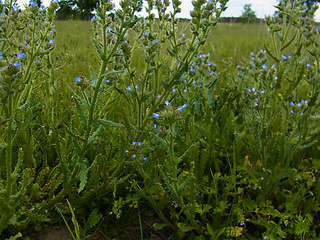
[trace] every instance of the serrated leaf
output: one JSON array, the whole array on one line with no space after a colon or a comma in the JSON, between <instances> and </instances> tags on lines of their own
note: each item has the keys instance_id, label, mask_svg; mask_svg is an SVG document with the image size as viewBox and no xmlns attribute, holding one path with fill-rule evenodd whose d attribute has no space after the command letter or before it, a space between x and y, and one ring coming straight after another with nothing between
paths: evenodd
<instances>
[{"instance_id":1,"label":"serrated leaf","mask_svg":"<svg viewBox=\"0 0 320 240\"><path fill-rule=\"evenodd\" d=\"M97 82L98 81L97 76L94 71L92 67L90 65L90 70L91 84L90 82L91 86L95 87Z\"/></svg>"},{"instance_id":2,"label":"serrated leaf","mask_svg":"<svg viewBox=\"0 0 320 240\"><path fill-rule=\"evenodd\" d=\"M184 232L188 232L194 229L193 227L188 225L185 223L178 223L178 227L180 231Z\"/></svg>"},{"instance_id":3,"label":"serrated leaf","mask_svg":"<svg viewBox=\"0 0 320 240\"><path fill-rule=\"evenodd\" d=\"M151 132L149 134L152 139L156 142L162 147L168 149L166 148L170 148L169 147L166 141L159 137L158 135Z\"/></svg>"},{"instance_id":4,"label":"serrated leaf","mask_svg":"<svg viewBox=\"0 0 320 240\"><path fill-rule=\"evenodd\" d=\"M162 230L163 228L169 226L167 224L155 223L154 222L153 227L157 230Z\"/></svg>"},{"instance_id":5,"label":"serrated leaf","mask_svg":"<svg viewBox=\"0 0 320 240\"><path fill-rule=\"evenodd\" d=\"M77 164L81 165L80 166L80 169L79 176L80 183L78 191L79 194L85 187L87 182L88 169L87 166L87 161L85 160Z\"/></svg>"},{"instance_id":6,"label":"serrated leaf","mask_svg":"<svg viewBox=\"0 0 320 240\"><path fill-rule=\"evenodd\" d=\"M102 218L102 214L98 214L98 209L95 208L91 213L89 216L88 221L90 228L94 227L101 219Z\"/></svg>"},{"instance_id":7,"label":"serrated leaf","mask_svg":"<svg viewBox=\"0 0 320 240\"><path fill-rule=\"evenodd\" d=\"M98 42L97 39L93 38L92 37L92 41L96 49L99 56L100 56L101 60L104 60L105 58L105 56L101 49L101 47L100 47Z\"/></svg>"},{"instance_id":8,"label":"serrated leaf","mask_svg":"<svg viewBox=\"0 0 320 240\"><path fill-rule=\"evenodd\" d=\"M154 92L151 92L147 94L142 97L141 100L142 103L146 101L152 94Z\"/></svg>"},{"instance_id":9,"label":"serrated leaf","mask_svg":"<svg viewBox=\"0 0 320 240\"><path fill-rule=\"evenodd\" d=\"M96 126L101 125L109 127L122 128L126 127L125 126L125 125L118 123L113 122L113 121L102 119L98 119L94 124L93 122L91 126Z\"/></svg>"}]
</instances>

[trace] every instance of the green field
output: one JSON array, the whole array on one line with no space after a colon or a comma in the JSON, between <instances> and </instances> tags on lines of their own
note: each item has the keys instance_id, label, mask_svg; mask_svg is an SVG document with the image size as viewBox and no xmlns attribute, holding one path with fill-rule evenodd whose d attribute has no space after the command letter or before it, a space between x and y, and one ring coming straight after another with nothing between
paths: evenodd
<instances>
[{"instance_id":1,"label":"green field","mask_svg":"<svg viewBox=\"0 0 320 240\"><path fill-rule=\"evenodd\" d=\"M61 238L61 234L74 240L93 239L170 239L174 240L263 239L320 239L320 171L319 123L320 111L320 32L309 16L302 1L281 9L278 16L266 18L266 24L237 24L217 23L226 1L193 1L196 6L190 22L180 21L173 16L166 15L165 6L158 0L159 19L136 17L141 1L124 1L123 9L116 12L113 20L108 14L111 10L107 0L102 2L91 22L75 21L55 21L55 9L59 6L54 0L48 9L40 9L32 4L21 12L7 1L0 5L3 10L0 24L0 239L48 239ZM174 1L177 14L179 1Z\"/></svg>"}]
</instances>

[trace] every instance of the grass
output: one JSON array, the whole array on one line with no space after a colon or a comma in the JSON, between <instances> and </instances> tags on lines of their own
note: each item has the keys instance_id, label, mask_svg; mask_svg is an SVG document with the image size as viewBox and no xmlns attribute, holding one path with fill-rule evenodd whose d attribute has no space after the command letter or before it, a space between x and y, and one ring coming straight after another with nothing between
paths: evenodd
<instances>
[{"instance_id":1,"label":"grass","mask_svg":"<svg viewBox=\"0 0 320 240\"><path fill-rule=\"evenodd\" d=\"M98 68L98 57L95 49L91 41L92 35L91 23L87 21L55 21L57 33L55 48L53 52L53 62L62 68L57 72L57 76L63 76L64 81L69 82L73 82L75 77L82 75L89 76L89 65L96 69ZM202 49L205 52L211 53L211 58L216 64L220 65L231 64L233 67L239 63L248 61L250 58L250 52L255 52L263 48L264 44L270 40L270 36L268 35L266 25L262 24L218 23L209 37L207 42ZM189 24L184 22L179 25L179 31L188 33ZM137 61L145 61L137 56Z\"/></svg>"}]
</instances>

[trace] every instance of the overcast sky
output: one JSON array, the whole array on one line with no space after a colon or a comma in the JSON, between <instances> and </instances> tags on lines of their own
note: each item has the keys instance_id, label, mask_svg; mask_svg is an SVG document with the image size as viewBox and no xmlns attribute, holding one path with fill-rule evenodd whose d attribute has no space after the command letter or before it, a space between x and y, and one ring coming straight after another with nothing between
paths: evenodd
<instances>
[{"instance_id":1,"label":"overcast sky","mask_svg":"<svg viewBox=\"0 0 320 240\"><path fill-rule=\"evenodd\" d=\"M229 0L228 5L227 3L228 8L224 14L223 15L223 16L230 17L237 17L241 15L243 8L244 4L251 4L253 9L256 13L259 18L263 18L267 15L272 15L275 10L274 5L276 5L278 1L276 0ZM191 0L182 0L182 12L179 17L189 17L189 13L192 8ZM18 2L21 6L25 3L29 3L29 0L18 0ZM318 10L316 16L316 20L320 21L320 10ZM43 0L44 5L48 5L49 4L51 0ZM119 0L113 0L117 7L118 5Z\"/></svg>"}]
</instances>

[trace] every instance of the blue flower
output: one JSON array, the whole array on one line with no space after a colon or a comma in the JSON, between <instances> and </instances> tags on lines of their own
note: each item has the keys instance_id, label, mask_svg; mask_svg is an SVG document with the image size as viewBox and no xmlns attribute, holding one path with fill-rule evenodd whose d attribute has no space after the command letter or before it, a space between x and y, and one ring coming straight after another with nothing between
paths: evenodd
<instances>
[{"instance_id":1,"label":"blue flower","mask_svg":"<svg viewBox=\"0 0 320 240\"><path fill-rule=\"evenodd\" d=\"M29 3L31 5L36 5L36 3L32 0L30 0Z\"/></svg>"},{"instance_id":2,"label":"blue flower","mask_svg":"<svg viewBox=\"0 0 320 240\"><path fill-rule=\"evenodd\" d=\"M301 107L301 103L298 103L297 106L300 107Z\"/></svg>"},{"instance_id":3,"label":"blue flower","mask_svg":"<svg viewBox=\"0 0 320 240\"><path fill-rule=\"evenodd\" d=\"M144 161L147 161L148 160L147 157L144 157Z\"/></svg>"},{"instance_id":4,"label":"blue flower","mask_svg":"<svg viewBox=\"0 0 320 240\"><path fill-rule=\"evenodd\" d=\"M160 128L156 131L159 133L162 131Z\"/></svg>"},{"instance_id":5,"label":"blue flower","mask_svg":"<svg viewBox=\"0 0 320 240\"><path fill-rule=\"evenodd\" d=\"M264 63L262 66L263 69L266 69L267 67L266 63L265 65Z\"/></svg>"},{"instance_id":6,"label":"blue flower","mask_svg":"<svg viewBox=\"0 0 320 240\"><path fill-rule=\"evenodd\" d=\"M293 101L290 101L289 105L292 106L294 105Z\"/></svg>"},{"instance_id":7,"label":"blue flower","mask_svg":"<svg viewBox=\"0 0 320 240\"><path fill-rule=\"evenodd\" d=\"M290 110L291 115L293 112L294 114L293 110Z\"/></svg>"},{"instance_id":8,"label":"blue flower","mask_svg":"<svg viewBox=\"0 0 320 240\"><path fill-rule=\"evenodd\" d=\"M136 145L136 142L132 142L133 145Z\"/></svg>"},{"instance_id":9,"label":"blue flower","mask_svg":"<svg viewBox=\"0 0 320 240\"><path fill-rule=\"evenodd\" d=\"M306 66L309 67L312 65L309 63L307 63Z\"/></svg>"},{"instance_id":10,"label":"blue flower","mask_svg":"<svg viewBox=\"0 0 320 240\"><path fill-rule=\"evenodd\" d=\"M27 42L25 40L24 42L24 47L28 46L27 45Z\"/></svg>"},{"instance_id":11,"label":"blue flower","mask_svg":"<svg viewBox=\"0 0 320 240\"><path fill-rule=\"evenodd\" d=\"M133 156L132 154L132 158L136 158L136 157L135 153Z\"/></svg>"},{"instance_id":12,"label":"blue flower","mask_svg":"<svg viewBox=\"0 0 320 240\"><path fill-rule=\"evenodd\" d=\"M130 90L131 90L131 86L129 86L125 89Z\"/></svg>"},{"instance_id":13,"label":"blue flower","mask_svg":"<svg viewBox=\"0 0 320 240\"><path fill-rule=\"evenodd\" d=\"M160 98L162 96L159 94L158 93L157 98Z\"/></svg>"},{"instance_id":14,"label":"blue flower","mask_svg":"<svg viewBox=\"0 0 320 240\"><path fill-rule=\"evenodd\" d=\"M185 93L188 91L185 89L182 91Z\"/></svg>"},{"instance_id":15,"label":"blue flower","mask_svg":"<svg viewBox=\"0 0 320 240\"><path fill-rule=\"evenodd\" d=\"M175 92L176 92L176 89L174 87L172 91Z\"/></svg>"},{"instance_id":16,"label":"blue flower","mask_svg":"<svg viewBox=\"0 0 320 240\"><path fill-rule=\"evenodd\" d=\"M13 8L16 12L17 11L19 10L19 6L15 4L13 4Z\"/></svg>"},{"instance_id":17,"label":"blue flower","mask_svg":"<svg viewBox=\"0 0 320 240\"><path fill-rule=\"evenodd\" d=\"M24 59L25 57L26 56L22 53L19 53L18 56L20 59Z\"/></svg>"},{"instance_id":18,"label":"blue flower","mask_svg":"<svg viewBox=\"0 0 320 240\"><path fill-rule=\"evenodd\" d=\"M3 54L1 53L3 52L0 52L0 56L1 58Z\"/></svg>"},{"instance_id":19,"label":"blue flower","mask_svg":"<svg viewBox=\"0 0 320 240\"><path fill-rule=\"evenodd\" d=\"M258 106L258 103L256 102L255 101L254 106Z\"/></svg>"},{"instance_id":20,"label":"blue flower","mask_svg":"<svg viewBox=\"0 0 320 240\"><path fill-rule=\"evenodd\" d=\"M110 31L114 30L110 27L107 27L108 32L109 31Z\"/></svg>"},{"instance_id":21,"label":"blue flower","mask_svg":"<svg viewBox=\"0 0 320 240\"><path fill-rule=\"evenodd\" d=\"M186 34L184 33L182 33L182 37L186 37Z\"/></svg>"},{"instance_id":22,"label":"blue flower","mask_svg":"<svg viewBox=\"0 0 320 240\"><path fill-rule=\"evenodd\" d=\"M135 88L138 89L139 88L138 85L135 85Z\"/></svg>"},{"instance_id":23,"label":"blue flower","mask_svg":"<svg viewBox=\"0 0 320 240\"><path fill-rule=\"evenodd\" d=\"M191 83L194 85L197 83L195 80Z\"/></svg>"},{"instance_id":24,"label":"blue flower","mask_svg":"<svg viewBox=\"0 0 320 240\"><path fill-rule=\"evenodd\" d=\"M150 32L146 31L142 33L144 34L142 35L145 35L150 34L148 33Z\"/></svg>"},{"instance_id":25,"label":"blue flower","mask_svg":"<svg viewBox=\"0 0 320 240\"><path fill-rule=\"evenodd\" d=\"M17 61L15 61L14 65L18 67L20 67L21 66L19 62Z\"/></svg>"},{"instance_id":26,"label":"blue flower","mask_svg":"<svg viewBox=\"0 0 320 240\"><path fill-rule=\"evenodd\" d=\"M136 144L141 145L142 145L142 142L139 142Z\"/></svg>"},{"instance_id":27,"label":"blue flower","mask_svg":"<svg viewBox=\"0 0 320 240\"><path fill-rule=\"evenodd\" d=\"M155 40L155 44L158 44L159 42L159 40Z\"/></svg>"},{"instance_id":28,"label":"blue flower","mask_svg":"<svg viewBox=\"0 0 320 240\"><path fill-rule=\"evenodd\" d=\"M152 126L156 128L157 126L157 124L155 124Z\"/></svg>"},{"instance_id":29,"label":"blue flower","mask_svg":"<svg viewBox=\"0 0 320 240\"><path fill-rule=\"evenodd\" d=\"M97 18L95 17L97 16L93 16L91 19L91 21Z\"/></svg>"},{"instance_id":30,"label":"blue flower","mask_svg":"<svg viewBox=\"0 0 320 240\"><path fill-rule=\"evenodd\" d=\"M165 106L166 104L167 106L171 104L170 103L167 99L165 102Z\"/></svg>"},{"instance_id":31,"label":"blue flower","mask_svg":"<svg viewBox=\"0 0 320 240\"><path fill-rule=\"evenodd\" d=\"M181 107L186 108L187 106L187 104L185 104Z\"/></svg>"},{"instance_id":32,"label":"blue flower","mask_svg":"<svg viewBox=\"0 0 320 240\"><path fill-rule=\"evenodd\" d=\"M194 71L194 68L192 67L191 66L190 71Z\"/></svg>"},{"instance_id":33,"label":"blue flower","mask_svg":"<svg viewBox=\"0 0 320 240\"><path fill-rule=\"evenodd\" d=\"M79 77L76 77L75 80L76 84L77 83L81 81Z\"/></svg>"},{"instance_id":34,"label":"blue flower","mask_svg":"<svg viewBox=\"0 0 320 240\"><path fill-rule=\"evenodd\" d=\"M283 55L282 54L282 58L285 60L287 60L287 56Z\"/></svg>"},{"instance_id":35,"label":"blue flower","mask_svg":"<svg viewBox=\"0 0 320 240\"><path fill-rule=\"evenodd\" d=\"M126 148L125 153L128 153L128 150Z\"/></svg>"},{"instance_id":36,"label":"blue flower","mask_svg":"<svg viewBox=\"0 0 320 240\"><path fill-rule=\"evenodd\" d=\"M110 83L110 80L106 80L106 83Z\"/></svg>"},{"instance_id":37,"label":"blue flower","mask_svg":"<svg viewBox=\"0 0 320 240\"><path fill-rule=\"evenodd\" d=\"M159 117L159 114L157 113L153 113L153 117L156 119L160 118Z\"/></svg>"},{"instance_id":38,"label":"blue flower","mask_svg":"<svg viewBox=\"0 0 320 240\"><path fill-rule=\"evenodd\" d=\"M50 44L53 44L54 42L51 38L49 41Z\"/></svg>"}]
</instances>

